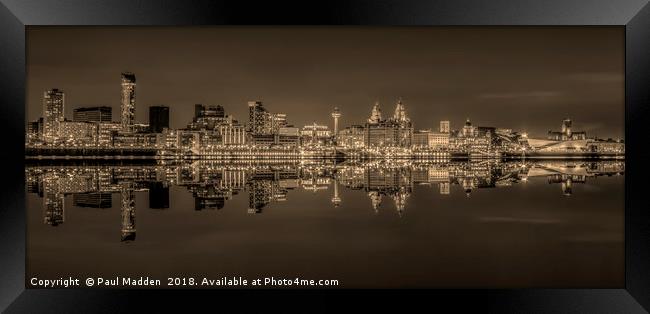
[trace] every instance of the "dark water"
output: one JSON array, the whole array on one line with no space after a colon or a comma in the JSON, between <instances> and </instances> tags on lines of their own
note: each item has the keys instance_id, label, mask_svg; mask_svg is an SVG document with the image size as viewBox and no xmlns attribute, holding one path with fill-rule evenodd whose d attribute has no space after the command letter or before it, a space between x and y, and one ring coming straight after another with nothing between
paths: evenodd
<instances>
[{"instance_id":1,"label":"dark water","mask_svg":"<svg viewBox=\"0 0 650 314\"><path fill-rule=\"evenodd\" d=\"M293 279L337 279L341 287L622 287L624 282L624 161L461 162L420 163L395 161L370 163L284 162L258 164L248 162L228 163L200 162L183 164L95 165L48 165L26 167L28 232L27 243L27 278L146 276L166 282L167 277L221 278L235 276L251 279L269 277Z\"/></svg>"}]
</instances>

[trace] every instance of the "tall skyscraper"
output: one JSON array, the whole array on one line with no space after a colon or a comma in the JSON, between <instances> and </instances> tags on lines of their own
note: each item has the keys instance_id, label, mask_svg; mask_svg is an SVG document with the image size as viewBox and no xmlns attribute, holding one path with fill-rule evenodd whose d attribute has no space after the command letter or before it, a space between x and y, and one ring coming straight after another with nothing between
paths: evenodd
<instances>
[{"instance_id":1,"label":"tall skyscraper","mask_svg":"<svg viewBox=\"0 0 650 314\"><path fill-rule=\"evenodd\" d=\"M162 133L164 128L169 128L169 107L165 106L149 106L149 118L150 132L155 133Z\"/></svg>"},{"instance_id":2,"label":"tall skyscraper","mask_svg":"<svg viewBox=\"0 0 650 314\"><path fill-rule=\"evenodd\" d=\"M96 106L94 107L85 107L75 108L73 112L73 121L80 122L112 122L112 108L108 106Z\"/></svg>"},{"instance_id":3,"label":"tall skyscraper","mask_svg":"<svg viewBox=\"0 0 650 314\"><path fill-rule=\"evenodd\" d=\"M269 113L260 101L248 101L249 111L249 120L248 129L251 133L255 135L260 134L269 134L268 130L270 127L271 118Z\"/></svg>"},{"instance_id":4,"label":"tall skyscraper","mask_svg":"<svg viewBox=\"0 0 650 314\"><path fill-rule=\"evenodd\" d=\"M444 121L440 121L440 133L449 133L450 131L450 121L446 121L446 120Z\"/></svg>"},{"instance_id":5,"label":"tall skyscraper","mask_svg":"<svg viewBox=\"0 0 650 314\"><path fill-rule=\"evenodd\" d=\"M136 79L134 74L129 72L121 73L121 123L123 132L133 132L134 127L135 109L135 95Z\"/></svg>"},{"instance_id":6,"label":"tall skyscraper","mask_svg":"<svg viewBox=\"0 0 650 314\"><path fill-rule=\"evenodd\" d=\"M44 137L45 141L54 141L58 136L60 123L64 121L64 113L65 95L63 91L58 89L52 89L44 92L43 105L43 109Z\"/></svg>"}]
</instances>

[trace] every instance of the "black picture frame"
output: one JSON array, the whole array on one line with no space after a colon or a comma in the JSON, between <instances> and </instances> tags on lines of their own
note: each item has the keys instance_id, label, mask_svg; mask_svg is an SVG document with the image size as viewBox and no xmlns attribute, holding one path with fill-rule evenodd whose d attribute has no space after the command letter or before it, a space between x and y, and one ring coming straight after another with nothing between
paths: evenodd
<instances>
[{"instance_id":1,"label":"black picture frame","mask_svg":"<svg viewBox=\"0 0 650 314\"><path fill-rule=\"evenodd\" d=\"M642 163L648 158L644 143L650 103L650 7L647 0L610 1L604 0L498 0L428 1L420 0L398 1L306 1L299 3L228 1L138 0L101 1L75 0L0 0L0 126L4 144L0 154L3 160L0 219L1 260L0 275L0 309L13 313L70 313L147 311L152 312L207 304L210 310L219 310L223 303L238 301L242 308L257 307L276 307L282 310L322 310L331 305L331 299L345 299L362 308L393 305L400 306L417 303L431 310L453 305L454 311L477 310L484 312L535 312L642 313L650 310L650 214L644 201L645 178L649 171ZM32 289L25 290L25 175L24 171L25 93L25 27L31 25L279 25L531 25L617 25L625 28L625 138L627 148L625 186L625 287L620 289L562 289L354 291L348 290L282 290L278 291L188 290ZM308 301L312 306L308 308L296 307L295 301Z\"/></svg>"}]
</instances>

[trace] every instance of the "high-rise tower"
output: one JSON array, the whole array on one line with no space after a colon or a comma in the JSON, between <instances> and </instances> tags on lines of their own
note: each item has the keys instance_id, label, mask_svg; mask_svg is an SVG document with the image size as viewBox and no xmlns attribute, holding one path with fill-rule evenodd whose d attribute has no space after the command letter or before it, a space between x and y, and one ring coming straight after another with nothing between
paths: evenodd
<instances>
[{"instance_id":1,"label":"high-rise tower","mask_svg":"<svg viewBox=\"0 0 650 314\"><path fill-rule=\"evenodd\" d=\"M123 132L132 132L134 128L135 108L135 92L136 82L135 75L129 72L121 73L121 124Z\"/></svg>"},{"instance_id":2,"label":"high-rise tower","mask_svg":"<svg viewBox=\"0 0 650 314\"><path fill-rule=\"evenodd\" d=\"M260 101L248 101L249 111L249 117L248 130L253 134L262 134L271 133L267 131L269 130L271 122L270 115L266 109Z\"/></svg>"},{"instance_id":3,"label":"high-rise tower","mask_svg":"<svg viewBox=\"0 0 650 314\"><path fill-rule=\"evenodd\" d=\"M45 141L52 141L58 138L60 122L64 121L64 113L65 95L62 90L54 89L44 91L43 106L43 118L44 130L43 134Z\"/></svg>"}]
</instances>

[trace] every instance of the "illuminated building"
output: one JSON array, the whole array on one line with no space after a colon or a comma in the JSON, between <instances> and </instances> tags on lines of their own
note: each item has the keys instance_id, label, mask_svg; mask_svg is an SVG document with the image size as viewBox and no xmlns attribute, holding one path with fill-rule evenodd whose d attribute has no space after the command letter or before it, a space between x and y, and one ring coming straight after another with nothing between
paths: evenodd
<instances>
[{"instance_id":1,"label":"illuminated building","mask_svg":"<svg viewBox=\"0 0 650 314\"><path fill-rule=\"evenodd\" d=\"M413 142L412 144L414 148L432 148L436 149L448 147L449 143L449 133L435 132L428 130L420 130L413 133Z\"/></svg>"},{"instance_id":2,"label":"illuminated building","mask_svg":"<svg viewBox=\"0 0 650 314\"><path fill-rule=\"evenodd\" d=\"M86 122L63 121L59 123L59 139L60 141L69 145L75 145L94 144L97 136L97 129L98 125L96 123Z\"/></svg>"},{"instance_id":3,"label":"illuminated building","mask_svg":"<svg viewBox=\"0 0 650 314\"><path fill-rule=\"evenodd\" d=\"M495 128L491 127L474 127L468 117L463 128L458 132L451 132L452 135L449 140L449 146L452 151L467 153L473 157L479 157L496 156L499 152L495 150L494 142L496 138L494 135Z\"/></svg>"},{"instance_id":4,"label":"illuminated building","mask_svg":"<svg viewBox=\"0 0 650 314\"><path fill-rule=\"evenodd\" d=\"M42 140L43 132L43 118L39 118L38 120L34 121L28 122L27 127L26 143L34 143L39 141Z\"/></svg>"},{"instance_id":5,"label":"illuminated building","mask_svg":"<svg viewBox=\"0 0 650 314\"><path fill-rule=\"evenodd\" d=\"M586 140L586 132L574 132L572 129L572 120L567 118L563 120L560 132L554 131L548 131L548 139L551 140L559 141L582 140Z\"/></svg>"},{"instance_id":6,"label":"illuminated building","mask_svg":"<svg viewBox=\"0 0 650 314\"><path fill-rule=\"evenodd\" d=\"M162 133L163 129L169 128L169 107L165 106L149 106L149 124L150 132L155 133Z\"/></svg>"},{"instance_id":7,"label":"illuminated building","mask_svg":"<svg viewBox=\"0 0 650 314\"><path fill-rule=\"evenodd\" d=\"M347 127L339 132L337 140L337 144L344 147L349 148L360 148L364 147L365 128L360 125L353 125L348 127Z\"/></svg>"},{"instance_id":8,"label":"illuminated building","mask_svg":"<svg viewBox=\"0 0 650 314\"><path fill-rule=\"evenodd\" d=\"M407 116L403 105L400 99L396 106L395 112L392 118L386 120L382 119L381 112L378 102L375 104L365 126L364 147L395 147L410 148L412 140L413 128L409 118Z\"/></svg>"},{"instance_id":9,"label":"illuminated building","mask_svg":"<svg viewBox=\"0 0 650 314\"><path fill-rule=\"evenodd\" d=\"M440 125L439 130L440 133L450 133L450 121L440 121Z\"/></svg>"},{"instance_id":10,"label":"illuminated building","mask_svg":"<svg viewBox=\"0 0 650 314\"><path fill-rule=\"evenodd\" d=\"M44 127L43 136L44 141L49 143L58 140L60 123L64 120L64 115L65 95L63 91L58 89L52 89L44 92L43 105L43 123Z\"/></svg>"},{"instance_id":11,"label":"illuminated building","mask_svg":"<svg viewBox=\"0 0 650 314\"><path fill-rule=\"evenodd\" d=\"M134 131L133 128L135 117L135 110L136 102L135 97L136 79L134 74L129 72L121 73L121 118L122 132L128 133Z\"/></svg>"},{"instance_id":12,"label":"illuminated building","mask_svg":"<svg viewBox=\"0 0 650 314\"><path fill-rule=\"evenodd\" d=\"M223 107L219 105L215 106L206 106L199 104L195 104L195 115L192 122L187 126L187 130L198 131L202 131L202 137L205 137L206 145L209 141L209 145L242 145L246 143L246 131L244 126L240 124L230 115L226 115Z\"/></svg>"},{"instance_id":13,"label":"illuminated building","mask_svg":"<svg viewBox=\"0 0 650 314\"><path fill-rule=\"evenodd\" d=\"M319 125L314 122L314 123L310 125L306 125L302 128L300 132L301 140L301 145L326 145L331 143L332 135L327 125Z\"/></svg>"},{"instance_id":14,"label":"illuminated building","mask_svg":"<svg viewBox=\"0 0 650 314\"><path fill-rule=\"evenodd\" d=\"M263 105L261 101L248 101L249 111L249 115L248 130L251 134L255 135L266 134L270 134L271 126L271 119L270 114Z\"/></svg>"},{"instance_id":15,"label":"illuminated building","mask_svg":"<svg viewBox=\"0 0 650 314\"><path fill-rule=\"evenodd\" d=\"M595 139L588 142L588 146L589 146L588 150L594 152L602 154L625 154L625 145L623 141L618 140L618 141L610 139L604 140Z\"/></svg>"},{"instance_id":16,"label":"illuminated building","mask_svg":"<svg viewBox=\"0 0 650 314\"><path fill-rule=\"evenodd\" d=\"M371 114L367 122L373 124L377 124L383 121L381 113L381 110L378 102L376 102L373 107L371 113Z\"/></svg>"},{"instance_id":17,"label":"illuminated building","mask_svg":"<svg viewBox=\"0 0 650 314\"><path fill-rule=\"evenodd\" d=\"M339 107L335 107L333 113L332 111L331 115L334 120L334 136L337 137L338 135L338 120L341 116L341 114L338 108Z\"/></svg>"},{"instance_id":18,"label":"illuminated building","mask_svg":"<svg viewBox=\"0 0 650 314\"><path fill-rule=\"evenodd\" d=\"M469 118L468 117L462 130L462 136L465 137L474 137L476 134L476 129L472 124Z\"/></svg>"},{"instance_id":19,"label":"illuminated building","mask_svg":"<svg viewBox=\"0 0 650 314\"><path fill-rule=\"evenodd\" d=\"M277 144L287 146L300 146L300 132L299 128L291 126L292 127L286 126L288 127L283 127L279 128L278 133L277 140Z\"/></svg>"},{"instance_id":20,"label":"illuminated building","mask_svg":"<svg viewBox=\"0 0 650 314\"><path fill-rule=\"evenodd\" d=\"M264 146L277 145L283 145L285 142L292 146L296 139L291 136L287 137L283 135L279 135L280 129L287 127L292 127L287 124L286 114L282 113L269 113L260 101L252 101L248 102L249 110L249 120L247 128L250 138L250 143L254 145Z\"/></svg>"},{"instance_id":21,"label":"illuminated building","mask_svg":"<svg viewBox=\"0 0 650 314\"><path fill-rule=\"evenodd\" d=\"M413 133L413 141L412 145L415 147L429 147L429 134L432 132L429 130L419 130Z\"/></svg>"},{"instance_id":22,"label":"illuminated building","mask_svg":"<svg viewBox=\"0 0 650 314\"><path fill-rule=\"evenodd\" d=\"M118 122L101 122L97 124L97 144L100 146L112 146L114 134L122 130L122 125Z\"/></svg>"},{"instance_id":23,"label":"illuminated building","mask_svg":"<svg viewBox=\"0 0 650 314\"><path fill-rule=\"evenodd\" d=\"M73 111L73 121L78 122L112 122L112 108L107 106L97 106L95 107L85 107L75 108Z\"/></svg>"},{"instance_id":24,"label":"illuminated building","mask_svg":"<svg viewBox=\"0 0 650 314\"><path fill-rule=\"evenodd\" d=\"M156 134L140 133L122 133L118 132L113 134L112 139L112 146L122 148L135 148L154 147L156 146L157 138Z\"/></svg>"}]
</instances>

